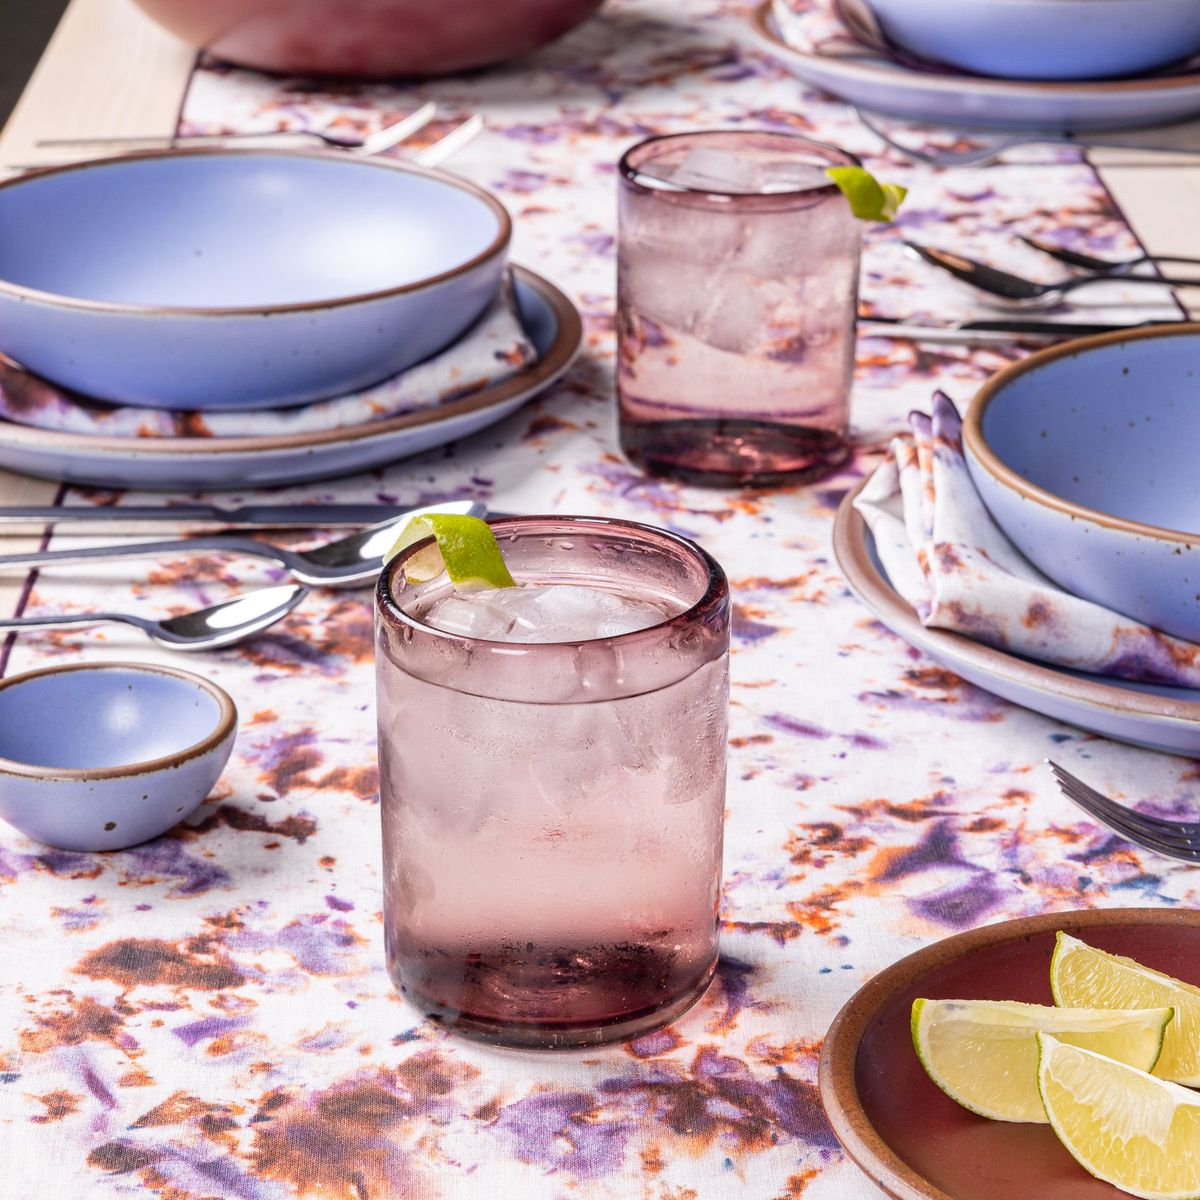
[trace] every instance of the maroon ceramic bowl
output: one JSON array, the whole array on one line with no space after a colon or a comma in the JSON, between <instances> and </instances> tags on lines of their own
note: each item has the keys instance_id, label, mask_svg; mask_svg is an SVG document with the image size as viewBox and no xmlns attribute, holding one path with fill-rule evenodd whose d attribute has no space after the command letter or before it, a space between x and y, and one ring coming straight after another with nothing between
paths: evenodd
<instances>
[{"instance_id":1,"label":"maroon ceramic bowl","mask_svg":"<svg viewBox=\"0 0 1200 1200\"><path fill-rule=\"evenodd\" d=\"M598 8L603 0L411 0L344 0L336 6L325 0L135 0L143 10L171 32L226 61L273 72L367 78L440 75L489 65L546 44L575 26Z\"/></svg>"},{"instance_id":2,"label":"maroon ceramic bowl","mask_svg":"<svg viewBox=\"0 0 1200 1200\"><path fill-rule=\"evenodd\" d=\"M914 998L1008 999L1050 1005L1049 968L1058 929L1108 952L1134 957L1151 968L1200 984L1200 911L1182 907L1173 909L1099 909L1039 915L981 927L922 948L877 974L852 997L834 1020L825 1039L819 1073L821 1097L832 1128L850 1158L893 1200L1123 1200L1126 1194L1086 1173L1071 1157L1048 1126L990 1121L960 1107L930 1081L912 1048L910 1009Z\"/></svg>"}]
</instances>

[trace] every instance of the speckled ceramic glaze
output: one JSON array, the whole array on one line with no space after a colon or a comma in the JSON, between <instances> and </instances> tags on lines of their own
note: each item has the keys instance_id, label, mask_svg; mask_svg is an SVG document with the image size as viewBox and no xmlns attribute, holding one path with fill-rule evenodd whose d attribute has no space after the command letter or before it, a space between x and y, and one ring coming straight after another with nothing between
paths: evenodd
<instances>
[{"instance_id":1,"label":"speckled ceramic glaze","mask_svg":"<svg viewBox=\"0 0 1200 1200\"><path fill-rule=\"evenodd\" d=\"M1147 966L1199 984L1200 914L1191 909L1120 908L1052 913L1006 921L961 933L920 949L877 974L844 1005L826 1035L819 1067L820 1094L831 1125L846 1152L887 1195L899 1200L1116 1200L1125 1194L1091 1176L1070 1157L1049 1126L990 1121L959 1106L931 1082L913 1051L909 1020L913 999L1007 999L1051 1005L1049 969L1057 931L1066 931L1105 951L1135 957Z\"/></svg>"},{"instance_id":2,"label":"speckled ceramic glaze","mask_svg":"<svg viewBox=\"0 0 1200 1200\"><path fill-rule=\"evenodd\" d=\"M1184 639L1200 641L1200 476L1194 458L1200 432L1200 324L1145 329L1082 340L1038 353L998 373L982 387L964 422L964 450L972 478L992 516L1023 554L1050 578L1072 592Z\"/></svg>"},{"instance_id":3,"label":"speckled ceramic glaze","mask_svg":"<svg viewBox=\"0 0 1200 1200\"><path fill-rule=\"evenodd\" d=\"M50 667L0 680L0 817L36 840L62 849L90 851L122 849L162 834L189 815L210 793L231 753L237 730L237 710L224 690L194 674L165 667L123 663Z\"/></svg>"},{"instance_id":4,"label":"speckled ceramic glaze","mask_svg":"<svg viewBox=\"0 0 1200 1200\"><path fill-rule=\"evenodd\" d=\"M909 604L894 589L876 554L871 533L852 503L864 485L860 484L848 493L839 509L832 538L836 559L851 589L884 626L969 683L1026 708L1116 740L1189 757L1200 757L1200 690L1096 676L1028 660L945 630L926 627Z\"/></svg>"},{"instance_id":5,"label":"speckled ceramic glaze","mask_svg":"<svg viewBox=\"0 0 1200 1200\"><path fill-rule=\"evenodd\" d=\"M144 406L205 410L287 406L361 388L402 370L452 342L489 305L502 281L511 227L503 207L485 191L457 178L391 161L350 157L338 152L177 150L141 154L29 174L0 184L0 349L38 375L97 398Z\"/></svg>"},{"instance_id":6,"label":"speckled ceramic glaze","mask_svg":"<svg viewBox=\"0 0 1200 1200\"><path fill-rule=\"evenodd\" d=\"M1200 6L1187 0L956 0L866 0L888 39L922 57L986 75L1015 79L1052 80L1095 80L1147 71L1190 56L1200 47Z\"/></svg>"},{"instance_id":7,"label":"speckled ceramic glaze","mask_svg":"<svg viewBox=\"0 0 1200 1200\"><path fill-rule=\"evenodd\" d=\"M786 37L773 16L771 0L766 0L751 16L750 31L763 49L794 75L857 106L939 125L947 123L1010 129L1072 129L1132 127L1171 122L1200 110L1200 75L1193 73L1140 79L1047 81L976 77L947 72L917 70L866 51L860 56L846 57L824 52L808 35L810 22L820 39L823 6L811 6L797 19L789 19ZM842 41L847 35L844 27L837 25Z\"/></svg>"}]
</instances>

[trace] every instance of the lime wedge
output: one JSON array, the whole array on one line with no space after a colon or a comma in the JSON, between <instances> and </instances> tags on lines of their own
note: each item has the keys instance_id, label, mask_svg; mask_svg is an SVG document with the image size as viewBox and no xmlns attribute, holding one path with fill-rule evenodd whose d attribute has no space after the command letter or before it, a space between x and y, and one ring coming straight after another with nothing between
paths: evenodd
<instances>
[{"instance_id":1,"label":"lime wedge","mask_svg":"<svg viewBox=\"0 0 1200 1200\"><path fill-rule=\"evenodd\" d=\"M427 513L410 518L386 557L388 561L407 548L432 536L435 540L434 544L413 556L405 565L405 576L411 583L429 582L445 571L457 591L516 586L489 525L478 517L457 514Z\"/></svg>"},{"instance_id":2,"label":"lime wedge","mask_svg":"<svg viewBox=\"0 0 1200 1200\"><path fill-rule=\"evenodd\" d=\"M1128 1009L1167 1005L1175 1010L1175 1017L1167 1030L1162 1053L1152 1072L1157 1076L1185 1084L1200 1085L1200 988L1145 967L1131 959L1098 950L1067 934L1059 932L1051 966L1051 991L1058 1006L1087 1006Z\"/></svg>"},{"instance_id":3,"label":"lime wedge","mask_svg":"<svg viewBox=\"0 0 1200 1200\"><path fill-rule=\"evenodd\" d=\"M889 222L894 219L907 193L907 188L894 184L882 183L863 168L854 166L828 167L825 173L840 189L848 201L855 217L863 220Z\"/></svg>"},{"instance_id":4,"label":"lime wedge","mask_svg":"<svg viewBox=\"0 0 1200 1200\"><path fill-rule=\"evenodd\" d=\"M1122 1190L1147 1200L1190 1200L1200 1195L1200 1097L1184 1088L1082 1048L1064 1045L1053 1037L1040 1032L1038 1080L1046 1115L1059 1139L1084 1170Z\"/></svg>"},{"instance_id":5,"label":"lime wedge","mask_svg":"<svg viewBox=\"0 0 1200 1200\"><path fill-rule=\"evenodd\" d=\"M916 1053L933 1082L959 1104L985 1117L1004 1121L1046 1123L1038 1086L1037 1032L1051 1033L1060 1041L1089 1049L1148 1071L1158 1058L1172 1014L1170 1007L1127 1011L1058 1008L1007 1001L917 999L913 1004L911 1030Z\"/></svg>"}]
</instances>

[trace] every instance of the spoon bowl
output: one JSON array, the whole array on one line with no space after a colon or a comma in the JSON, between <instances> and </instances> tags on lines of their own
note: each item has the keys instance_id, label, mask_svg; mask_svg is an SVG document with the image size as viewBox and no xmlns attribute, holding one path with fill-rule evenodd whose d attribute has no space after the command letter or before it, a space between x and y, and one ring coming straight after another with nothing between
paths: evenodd
<instances>
[{"instance_id":1,"label":"spoon bowl","mask_svg":"<svg viewBox=\"0 0 1200 1200\"><path fill-rule=\"evenodd\" d=\"M0 630L24 630L53 628L81 624L120 623L139 628L155 643L169 649L191 652L222 648L242 642L276 623L296 607L309 592L303 585L291 584L255 590L230 600L198 610L157 621L130 614L100 612L0 619Z\"/></svg>"}]
</instances>

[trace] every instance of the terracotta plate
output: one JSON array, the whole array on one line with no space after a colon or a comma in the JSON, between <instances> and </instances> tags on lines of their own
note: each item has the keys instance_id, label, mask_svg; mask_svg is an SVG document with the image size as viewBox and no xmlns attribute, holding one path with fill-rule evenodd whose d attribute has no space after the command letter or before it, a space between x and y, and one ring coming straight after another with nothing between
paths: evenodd
<instances>
[{"instance_id":1,"label":"terracotta plate","mask_svg":"<svg viewBox=\"0 0 1200 1200\"><path fill-rule=\"evenodd\" d=\"M974 1115L953 1102L928 1079L912 1048L909 1023L914 998L1010 999L1050 1004L1049 967L1057 930L1065 930L1104 950L1128 956L1187 981L1200 983L1200 912L1187 909L1115 909L1048 914L1008 921L953 936L909 955L877 975L851 998L829 1028L820 1063L820 1092L831 1124L848 1155L890 1196L903 1200L1113 1200L1127 1195L1087 1174L1059 1143L1048 1126L996 1122Z\"/></svg>"}]
</instances>

